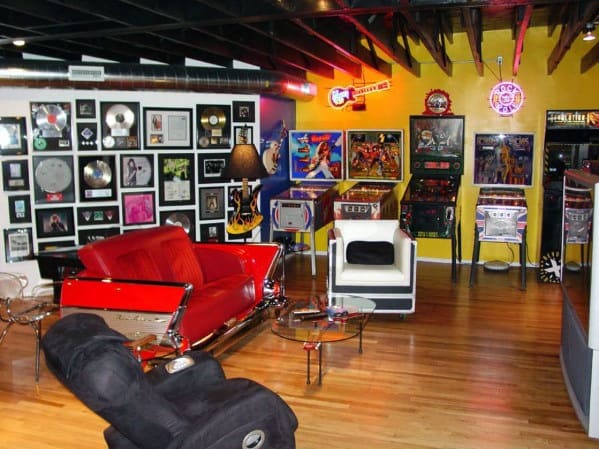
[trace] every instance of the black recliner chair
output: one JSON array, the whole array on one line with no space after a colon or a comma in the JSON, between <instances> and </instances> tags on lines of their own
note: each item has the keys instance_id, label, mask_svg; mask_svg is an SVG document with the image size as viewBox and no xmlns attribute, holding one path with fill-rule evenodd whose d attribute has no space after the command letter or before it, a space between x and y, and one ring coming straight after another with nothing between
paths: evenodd
<instances>
[{"instance_id":1,"label":"black recliner chair","mask_svg":"<svg viewBox=\"0 0 599 449\"><path fill-rule=\"evenodd\" d=\"M102 318L94 314L78 313L62 318L48 330L42 341L47 365L60 381L91 409L112 425L103 432L109 449L287 449L295 448L294 433L297 427L297 420L292 410L278 395L258 383L242 378L226 379L219 363L207 352L191 351L182 356L158 366L146 373L129 349L122 344L129 339L107 326Z\"/></svg>"}]
</instances>

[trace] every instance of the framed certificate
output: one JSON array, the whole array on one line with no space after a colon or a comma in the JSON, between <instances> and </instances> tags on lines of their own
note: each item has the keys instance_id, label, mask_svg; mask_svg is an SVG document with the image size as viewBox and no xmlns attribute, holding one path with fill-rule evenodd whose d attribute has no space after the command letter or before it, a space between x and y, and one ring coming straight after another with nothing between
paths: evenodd
<instances>
[{"instance_id":1,"label":"framed certificate","mask_svg":"<svg viewBox=\"0 0 599 449\"><path fill-rule=\"evenodd\" d=\"M161 148L192 149L192 109L143 108L144 122L144 148Z\"/></svg>"}]
</instances>

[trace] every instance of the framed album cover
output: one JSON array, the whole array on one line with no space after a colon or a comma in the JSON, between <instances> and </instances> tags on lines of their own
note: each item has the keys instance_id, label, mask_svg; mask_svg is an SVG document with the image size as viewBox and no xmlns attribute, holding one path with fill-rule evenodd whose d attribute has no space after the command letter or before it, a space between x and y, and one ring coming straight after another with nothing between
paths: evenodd
<instances>
[{"instance_id":1,"label":"framed album cover","mask_svg":"<svg viewBox=\"0 0 599 449\"><path fill-rule=\"evenodd\" d=\"M28 161L23 159L24 160L10 160L2 161L3 181L3 185L4 191L29 191L29 178Z\"/></svg>"},{"instance_id":2,"label":"framed album cover","mask_svg":"<svg viewBox=\"0 0 599 449\"><path fill-rule=\"evenodd\" d=\"M49 103L30 102L32 129L33 149L37 151L46 151L71 150L71 106L70 102Z\"/></svg>"},{"instance_id":3,"label":"framed album cover","mask_svg":"<svg viewBox=\"0 0 599 449\"><path fill-rule=\"evenodd\" d=\"M194 156L183 154L158 154L158 161L159 189L159 205L184 205L195 204L195 198L194 181L195 177L194 170Z\"/></svg>"},{"instance_id":4,"label":"framed album cover","mask_svg":"<svg viewBox=\"0 0 599 449\"><path fill-rule=\"evenodd\" d=\"M131 225L152 224L156 223L155 194L152 190L147 192L133 193L122 193L123 221L124 226Z\"/></svg>"},{"instance_id":5,"label":"framed album cover","mask_svg":"<svg viewBox=\"0 0 599 449\"><path fill-rule=\"evenodd\" d=\"M32 219L31 210L31 203L29 195L17 195L13 196L8 196L9 218L11 224L22 223L31 223Z\"/></svg>"},{"instance_id":6,"label":"framed album cover","mask_svg":"<svg viewBox=\"0 0 599 449\"><path fill-rule=\"evenodd\" d=\"M76 124L77 136L77 147L79 151L96 151L98 148L98 128L96 123L81 122Z\"/></svg>"},{"instance_id":7,"label":"framed album cover","mask_svg":"<svg viewBox=\"0 0 599 449\"><path fill-rule=\"evenodd\" d=\"M205 242L225 242L225 228L224 223L207 223L205 224L200 224L200 241Z\"/></svg>"},{"instance_id":8,"label":"framed album cover","mask_svg":"<svg viewBox=\"0 0 599 449\"><path fill-rule=\"evenodd\" d=\"M198 181L200 184L209 183L217 183L229 181L223 177L224 171L228 164L230 157L230 153L213 153L211 154L202 154L198 155Z\"/></svg>"},{"instance_id":9,"label":"framed album cover","mask_svg":"<svg viewBox=\"0 0 599 449\"><path fill-rule=\"evenodd\" d=\"M75 196L74 191L73 160L73 156L33 156L34 184L34 191L35 203L47 203L74 202Z\"/></svg>"},{"instance_id":10,"label":"framed album cover","mask_svg":"<svg viewBox=\"0 0 599 449\"><path fill-rule=\"evenodd\" d=\"M77 221L79 226L114 224L119 224L119 206L115 205L111 206L80 207L77 208Z\"/></svg>"},{"instance_id":11,"label":"framed album cover","mask_svg":"<svg viewBox=\"0 0 599 449\"><path fill-rule=\"evenodd\" d=\"M172 225L181 226L192 239L195 240L195 212L193 209L183 210L179 209L175 211L160 211L160 225Z\"/></svg>"},{"instance_id":12,"label":"framed album cover","mask_svg":"<svg viewBox=\"0 0 599 449\"><path fill-rule=\"evenodd\" d=\"M234 145L241 144L253 144L253 127L243 126L234 126Z\"/></svg>"},{"instance_id":13,"label":"framed album cover","mask_svg":"<svg viewBox=\"0 0 599 449\"><path fill-rule=\"evenodd\" d=\"M196 111L198 148L203 149L226 148L231 148L231 106L227 105L196 105Z\"/></svg>"},{"instance_id":14,"label":"framed album cover","mask_svg":"<svg viewBox=\"0 0 599 449\"><path fill-rule=\"evenodd\" d=\"M77 234L78 244L80 245L84 245L98 240L102 240L108 237L120 234L120 227L105 227L103 228L79 229Z\"/></svg>"},{"instance_id":15,"label":"framed album cover","mask_svg":"<svg viewBox=\"0 0 599 449\"><path fill-rule=\"evenodd\" d=\"M76 99L76 119L96 119L96 103L94 99Z\"/></svg>"},{"instance_id":16,"label":"framed album cover","mask_svg":"<svg viewBox=\"0 0 599 449\"><path fill-rule=\"evenodd\" d=\"M343 130L322 131L290 130L289 135L289 154L290 180L305 181L321 181L325 179L336 180L341 180L343 176Z\"/></svg>"},{"instance_id":17,"label":"framed album cover","mask_svg":"<svg viewBox=\"0 0 599 449\"><path fill-rule=\"evenodd\" d=\"M27 135L26 130L26 121L24 117L0 117L0 155L20 155L27 154L27 144L26 139Z\"/></svg>"},{"instance_id":18,"label":"framed album cover","mask_svg":"<svg viewBox=\"0 0 599 449\"><path fill-rule=\"evenodd\" d=\"M116 200L116 181L115 156L105 156L80 156L78 161L79 163L79 198L81 202L104 201Z\"/></svg>"},{"instance_id":19,"label":"framed album cover","mask_svg":"<svg viewBox=\"0 0 599 449\"><path fill-rule=\"evenodd\" d=\"M143 108L144 120L144 148L159 148L192 149L192 109L158 108Z\"/></svg>"},{"instance_id":20,"label":"framed album cover","mask_svg":"<svg viewBox=\"0 0 599 449\"><path fill-rule=\"evenodd\" d=\"M115 150L126 149L140 149L140 140L139 103L135 102L125 102L121 103L109 102L101 102L100 107L102 126L102 148Z\"/></svg>"},{"instance_id":21,"label":"framed album cover","mask_svg":"<svg viewBox=\"0 0 599 449\"><path fill-rule=\"evenodd\" d=\"M133 154L121 155L120 163L121 171L121 177L120 185L124 188L145 188L154 186L154 155L152 154L145 155Z\"/></svg>"},{"instance_id":22,"label":"framed album cover","mask_svg":"<svg viewBox=\"0 0 599 449\"><path fill-rule=\"evenodd\" d=\"M346 179L352 181L398 182L403 180L403 130L384 130L375 129L371 130L346 130L346 151L345 155Z\"/></svg>"},{"instance_id":23,"label":"framed album cover","mask_svg":"<svg viewBox=\"0 0 599 449\"><path fill-rule=\"evenodd\" d=\"M251 101L247 102L237 101L233 101L233 122L246 122L250 123L255 121L255 102Z\"/></svg>"},{"instance_id":24,"label":"framed album cover","mask_svg":"<svg viewBox=\"0 0 599 449\"><path fill-rule=\"evenodd\" d=\"M32 232L32 228L20 228L16 229L4 229L5 259L7 263L11 263L26 260L30 260L34 258Z\"/></svg>"},{"instance_id":25,"label":"framed album cover","mask_svg":"<svg viewBox=\"0 0 599 449\"><path fill-rule=\"evenodd\" d=\"M224 188L222 187L215 188L199 188L200 200L200 220L224 219L225 215Z\"/></svg>"},{"instance_id":26,"label":"framed album cover","mask_svg":"<svg viewBox=\"0 0 599 449\"><path fill-rule=\"evenodd\" d=\"M534 134L528 133L509 134L505 133L476 133L475 137L474 154L474 185L485 186L508 186L531 187L533 183L533 164Z\"/></svg>"},{"instance_id":27,"label":"framed album cover","mask_svg":"<svg viewBox=\"0 0 599 449\"><path fill-rule=\"evenodd\" d=\"M36 219L36 225L37 237L41 238L74 235L74 224L73 207L64 207L62 208L52 208L36 209L35 213Z\"/></svg>"}]
</instances>

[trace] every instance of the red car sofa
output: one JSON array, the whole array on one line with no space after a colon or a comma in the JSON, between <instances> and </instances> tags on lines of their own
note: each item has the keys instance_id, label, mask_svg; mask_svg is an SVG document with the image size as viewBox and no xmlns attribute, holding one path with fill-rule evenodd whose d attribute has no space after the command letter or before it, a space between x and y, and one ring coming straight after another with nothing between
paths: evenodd
<instances>
[{"instance_id":1,"label":"red car sofa","mask_svg":"<svg viewBox=\"0 0 599 449\"><path fill-rule=\"evenodd\" d=\"M88 244L78 249L78 255L85 268L76 277L87 278L109 278L121 280L132 280L191 284L193 288L180 322L179 334L193 345L227 329L249 317L265 298L264 294L272 280L282 250L280 245L272 243L214 243L192 242L181 226L160 226L132 231ZM86 306L86 295L75 298L68 291L69 285L65 282L61 299L61 307ZM121 298L106 298L106 304L112 304L116 301L127 301L127 294ZM157 301L156 297L148 299L148 303ZM140 307L137 297L135 307Z\"/></svg>"}]
</instances>

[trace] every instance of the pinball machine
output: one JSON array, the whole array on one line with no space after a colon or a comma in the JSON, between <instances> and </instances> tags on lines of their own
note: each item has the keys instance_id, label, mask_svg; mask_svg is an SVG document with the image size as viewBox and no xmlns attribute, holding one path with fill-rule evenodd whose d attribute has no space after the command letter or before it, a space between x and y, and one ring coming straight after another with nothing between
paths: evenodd
<instances>
[{"instance_id":1,"label":"pinball machine","mask_svg":"<svg viewBox=\"0 0 599 449\"><path fill-rule=\"evenodd\" d=\"M410 116L410 164L411 178L400 203L400 223L402 228L415 238L451 239L452 282L457 282L457 260L461 260L460 196L459 191L464 162L464 116L452 116Z\"/></svg>"}]
</instances>

